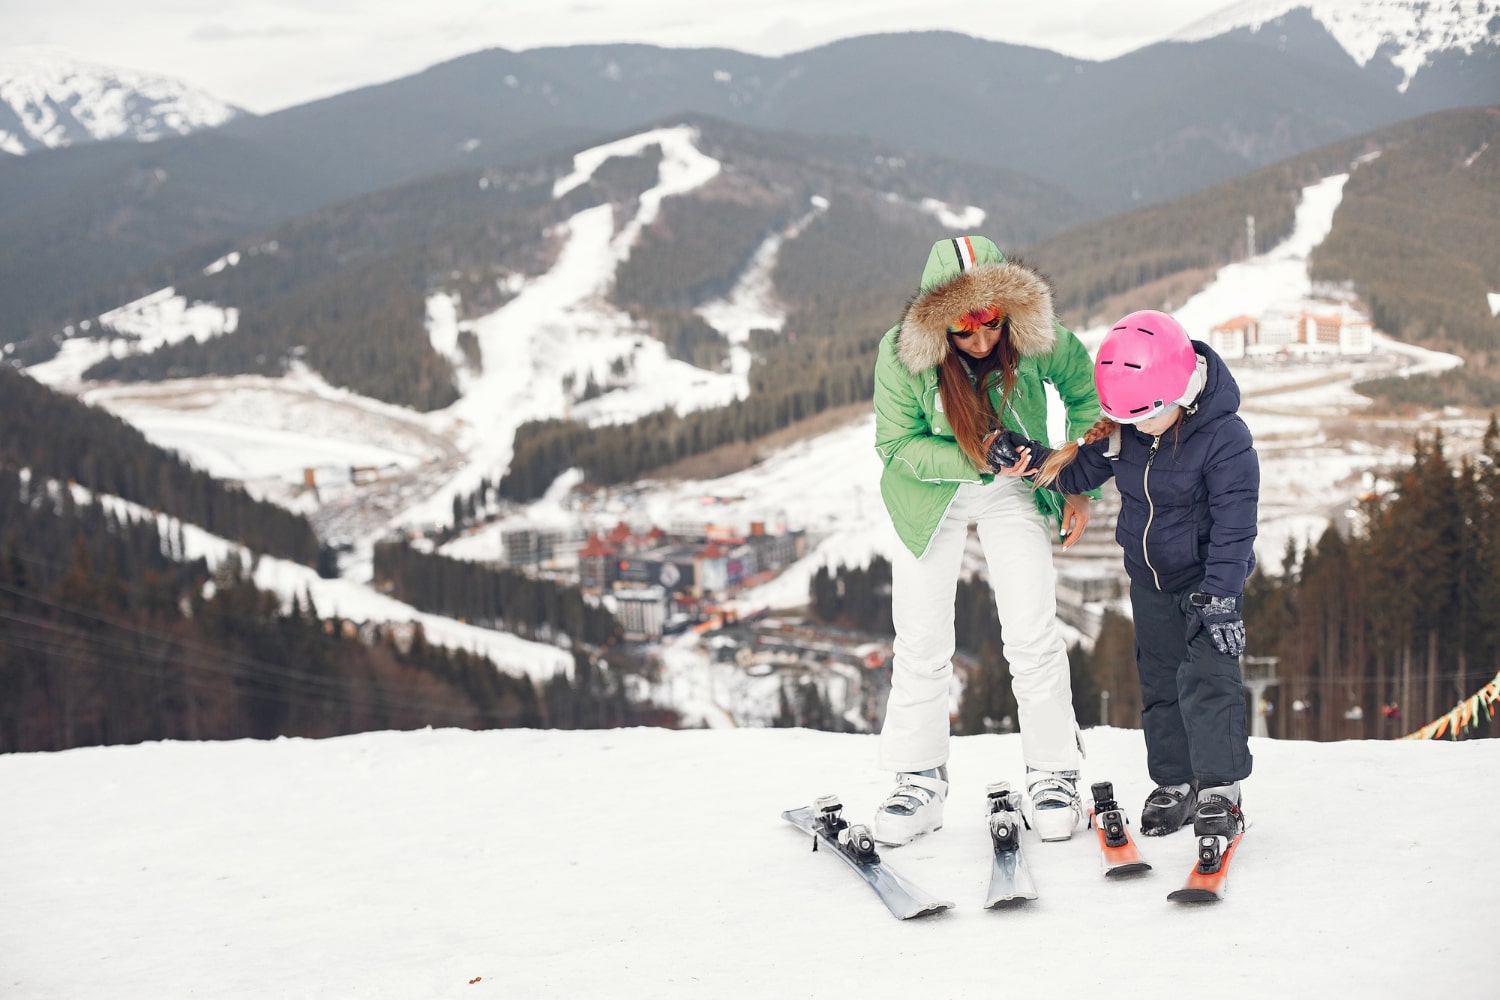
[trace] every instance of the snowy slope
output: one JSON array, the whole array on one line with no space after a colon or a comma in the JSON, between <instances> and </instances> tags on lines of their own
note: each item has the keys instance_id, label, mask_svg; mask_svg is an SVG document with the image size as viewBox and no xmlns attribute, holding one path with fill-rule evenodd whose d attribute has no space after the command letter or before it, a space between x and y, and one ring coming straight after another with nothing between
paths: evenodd
<instances>
[{"instance_id":1,"label":"snowy slope","mask_svg":"<svg viewBox=\"0 0 1500 1000\"><path fill-rule=\"evenodd\" d=\"M420 624L430 644L487 657L503 672L543 681L558 675L572 676L573 660L569 649L525 639L511 633L477 626L449 617L426 613L377 591L368 583L348 578L324 579L310 567L289 560L263 555L192 525L112 495L97 494L100 505L114 516L135 521L154 520L162 539L183 536L185 561L203 559L212 571L232 561L249 568L249 576L260 590L280 596L284 607L296 600L311 599L321 617L386 623L413 622ZM97 495L73 483L70 488L77 503L87 503ZM55 496L61 485L49 480L48 492Z\"/></svg>"},{"instance_id":2,"label":"snowy slope","mask_svg":"<svg viewBox=\"0 0 1500 1000\"><path fill-rule=\"evenodd\" d=\"M221 125L241 112L237 108L178 81L153 74L81 62L55 49L25 47L0 51L0 108L9 108L9 116L0 111L0 151L20 155L42 148L55 148L84 142L122 138L147 141Z\"/></svg>"},{"instance_id":3,"label":"snowy slope","mask_svg":"<svg viewBox=\"0 0 1500 1000\"><path fill-rule=\"evenodd\" d=\"M472 492L484 476L498 477L510 462L516 428L527 421L575 416L597 423L630 421L670 405L680 412L727 405L747 392L743 378L703 370L669 357L664 346L605 298L618 264L628 259L642 229L654 220L664 199L692 191L717 177L723 165L696 148L697 129L680 126L652 130L576 153L573 172L555 182L554 197L560 198L613 156L631 156L656 143L663 150L657 184L639 195L637 213L617 226L610 204L580 211L559 228L564 244L551 271L523 284L519 294L500 309L469 324L484 359L483 372L466 382L461 399L433 419L456 421L469 463L426 501L407 513L408 522L450 522L452 497ZM604 384L616 362L631 372L630 386L575 410L566 381L582 387L590 376ZM457 337L429 329L430 335L445 341Z\"/></svg>"},{"instance_id":4,"label":"snowy slope","mask_svg":"<svg viewBox=\"0 0 1500 1000\"><path fill-rule=\"evenodd\" d=\"M1194 842L1186 831L1139 845L1156 870L1129 882L1104 881L1091 833L1060 844L1025 840L1041 897L1017 910L983 911L989 840L981 819L985 782L1021 779L1018 736L957 738L951 761L954 786L944 830L886 855L908 875L958 907L941 915L900 923L836 859L817 852L778 815L827 791L840 794L851 817L866 820L889 782L874 766L875 737L794 731L424 731L328 739L155 744L0 756L0 798L12 820L0 842L0 993L23 1000L214 998L569 998L573 997L1148 998L1199 993L1216 998L1312 997L1493 996L1491 855L1500 802L1491 794L1500 741L1310 743L1252 740L1256 768L1244 792L1253 824L1237 857L1226 901L1187 909L1164 900L1192 865ZM1138 731L1089 730L1085 781L1110 779L1133 818L1149 789Z\"/></svg>"},{"instance_id":5,"label":"snowy slope","mask_svg":"<svg viewBox=\"0 0 1500 1000\"><path fill-rule=\"evenodd\" d=\"M1492 23L1498 8L1488 0L1245 0L1210 15L1171 36L1174 41L1195 41L1218 36L1243 26L1257 30L1294 9L1307 9L1329 32L1360 66L1365 66L1381 51L1404 73L1400 89L1404 91L1418 71L1436 53L1452 49L1471 52L1476 44L1500 41Z\"/></svg>"}]
</instances>

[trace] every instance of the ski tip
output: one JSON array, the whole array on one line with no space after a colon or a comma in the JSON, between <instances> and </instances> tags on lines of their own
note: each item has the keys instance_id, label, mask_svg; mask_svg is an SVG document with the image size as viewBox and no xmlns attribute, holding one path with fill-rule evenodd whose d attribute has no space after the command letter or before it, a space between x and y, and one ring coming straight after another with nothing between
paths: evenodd
<instances>
[{"instance_id":1,"label":"ski tip","mask_svg":"<svg viewBox=\"0 0 1500 1000\"><path fill-rule=\"evenodd\" d=\"M955 903L947 901L934 901L899 916L904 920L940 913L953 908Z\"/></svg>"}]
</instances>

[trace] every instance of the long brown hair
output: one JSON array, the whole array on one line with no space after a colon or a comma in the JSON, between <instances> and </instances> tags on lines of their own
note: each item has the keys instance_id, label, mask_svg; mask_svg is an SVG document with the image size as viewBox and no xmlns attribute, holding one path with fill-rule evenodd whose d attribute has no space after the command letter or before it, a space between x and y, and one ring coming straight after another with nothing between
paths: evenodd
<instances>
[{"instance_id":1,"label":"long brown hair","mask_svg":"<svg viewBox=\"0 0 1500 1000\"><path fill-rule=\"evenodd\" d=\"M967 366L961 351L949 336L949 350L938 368L939 387L948 421L958 444L978 470L989 466L983 442L1001 424L990 397L990 386L997 372L1003 382L1001 407L1002 412L1015 383L1019 355L1010 337L1009 318L1002 323L1000 337L991 353L983 358L969 360Z\"/></svg>"}]
</instances>

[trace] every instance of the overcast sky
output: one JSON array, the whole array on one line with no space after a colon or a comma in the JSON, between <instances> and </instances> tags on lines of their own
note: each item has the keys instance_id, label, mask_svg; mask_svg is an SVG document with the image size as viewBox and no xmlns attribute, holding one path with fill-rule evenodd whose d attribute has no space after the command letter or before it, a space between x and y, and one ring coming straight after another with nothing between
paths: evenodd
<instances>
[{"instance_id":1,"label":"overcast sky","mask_svg":"<svg viewBox=\"0 0 1500 1000\"><path fill-rule=\"evenodd\" d=\"M942 28L1007 42L1033 45L1084 58L1108 59L1157 40L1228 4L1228 0L1140 0L1136 2L981 0L962 3L914 0L757 0L714 11L702 0L438 0L370 0L363 2L288 0L0 0L0 46L52 46L78 59L174 77L248 110L264 113L361 86L405 76L456 56L490 47L519 49L587 42L639 41L674 47L717 46L776 56L856 34Z\"/></svg>"}]
</instances>

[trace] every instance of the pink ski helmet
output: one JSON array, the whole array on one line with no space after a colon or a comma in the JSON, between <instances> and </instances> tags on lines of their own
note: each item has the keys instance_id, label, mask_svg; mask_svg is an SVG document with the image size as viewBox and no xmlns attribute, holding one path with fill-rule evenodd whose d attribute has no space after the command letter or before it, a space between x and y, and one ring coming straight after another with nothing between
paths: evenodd
<instances>
[{"instance_id":1,"label":"pink ski helmet","mask_svg":"<svg viewBox=\"0 0 1500 1000\"><path fill-rule=\"evenodd\" d=\"M1190 339L1180 324L1168 314L1152 310L1143 310L1129 314L1117 322L1101 343L1095 362L1095 382L1102 409L1106 416L1119 423L1134 424L1160 414L1175 403L1190 402L1189 393L1196 396L1203 386L1196 378L1197 358Z\"/></svg>"}]
</instances>

